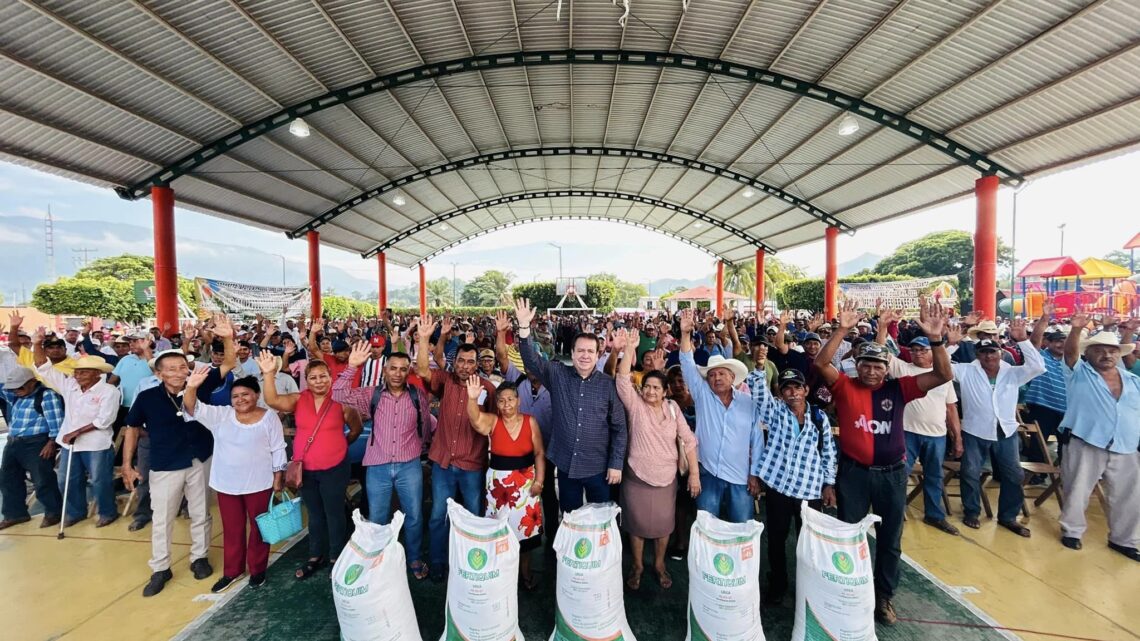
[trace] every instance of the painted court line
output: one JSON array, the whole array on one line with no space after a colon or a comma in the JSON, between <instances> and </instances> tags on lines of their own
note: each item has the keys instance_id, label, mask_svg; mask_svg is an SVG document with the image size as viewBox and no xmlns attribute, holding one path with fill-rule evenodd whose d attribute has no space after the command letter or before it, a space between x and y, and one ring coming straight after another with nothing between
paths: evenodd
<instances>
[{"instance_id":1,"label":"painted court line","mask_svg":"<svg viewBox=\"0 0 1140 641\"><path fill-rule=\"evenodd\" d=\"M169 641L186 641L204 624L243 590L248 587L248 576L219 595L208 594L195 597L193 601L213 600L214 602L210 607L199 615ZM271 553L268 566L271 566L309 533L307 527L292 537L277 551Z\"/></svg>"},{"instance_id":2,"label":"painted court line","mask_svg":"<svg viewBox=\"0 0 1140 641\"><path fill-rule=\"evenodd\" d=\"M953 600L966 609L983 622L991 627L996 632L1010 641L1022 641L1020 636L1002 628L1001 624L991 617L977 606L963 597L959 591L945 583L914 560L904 553L900 558L925 578L944 592Z\"/></svg>"}]
</instances>

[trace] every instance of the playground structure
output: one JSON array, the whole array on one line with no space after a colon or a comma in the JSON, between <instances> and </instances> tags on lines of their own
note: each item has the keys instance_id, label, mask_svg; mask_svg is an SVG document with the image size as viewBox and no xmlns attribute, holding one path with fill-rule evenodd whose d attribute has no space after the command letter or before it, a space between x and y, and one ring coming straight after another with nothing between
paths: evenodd
<instances>
[{"instance_id":1,"label":"playground structure","mask_svg":"<svg viewBox=\"0 0 1140 641\"><path fill-rule=\"evenodd\" d=\"M1096 314L1118 316L1132 316L1140 313L1140 297L1137 292L1137 285L1130 270L1105 260L1089 257L1078 263L1072 257L1035 258L1017 273L1019 287L997 305L1001 314L1034 317L1041 315L1045 301L1051 301L1054 306L1054 315L1059 318L1069 317L1078 309Z\"/></svg>"}]
</instances>

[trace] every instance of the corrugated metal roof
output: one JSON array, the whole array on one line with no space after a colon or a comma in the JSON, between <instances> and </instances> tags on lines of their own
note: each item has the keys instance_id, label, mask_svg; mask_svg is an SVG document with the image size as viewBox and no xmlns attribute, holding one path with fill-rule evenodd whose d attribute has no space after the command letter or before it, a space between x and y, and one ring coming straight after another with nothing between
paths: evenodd
<instances>
[{"instance_id":1,"label":"corrugated metal roof","mask_svg":"<svg viewBox=\"0 0 1140 641\"><path fill-rule=\"evenodd\" d=\"M89 182L118 188L136 184L182 157L288 107L370 79L427 64L473 56L574 48L665 52L718 59L770 70L889 109L1029 178L1140 143L1140 11L1133 0L1058 0L1044 4L1005 0L693 0L685 12L679 0L634 0L625 26L617 24L624 9L606 2L564 1L559 21L550 0L15 0L0 7L0 157ZM737 77L680 68L636 65L556 64L499 67L426 78L305 115L312 134L304 139L277 128L194 167L172 182L178 201L194 209L280 231L293 231L358 194L429 167L503 150L571 145L643 150L694 159L736 171L813 204L853 229L970 194L980 172L909 136L865 118L852 136L836 135L844 111L832 104ZM738 229L778 250L821 238L826 225L791 201L700 170L636 157L565 155L505 159L431 175L350 207L320 227L323 242L363 254L425 221L446 219L389 247L388 259L409 265L487 229L557 216L595 216L643 225L686 238L729 260L748 260L755 247L729 230ZM561 197L505 203L447 219L449 212L513 194L563 189L616 191L695 210L716 225L653 205L598 197Z\"/></svg>"}]
</instances>

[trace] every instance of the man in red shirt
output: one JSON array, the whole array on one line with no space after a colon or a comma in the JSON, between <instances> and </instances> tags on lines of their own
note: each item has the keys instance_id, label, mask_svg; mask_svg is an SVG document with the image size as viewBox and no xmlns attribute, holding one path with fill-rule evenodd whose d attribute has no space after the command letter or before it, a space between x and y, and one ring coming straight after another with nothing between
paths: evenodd
<instances>
[{"instance_id":1,"label":"man in red shirt","mask_svg":"<svg viewBox=\"0 0 1140 641\"><path fill-rule=\"evenodd\" d=\"M942 334L947 312L939 303L920 300L920 327L930 342L933 356L933 372L887 380L887 365L891 355L878 343L863 343L855 355L857 378L850 378L836 370L831 361L845 334L859 322L859 314L853 301L844 304L839 315L840 331L835 332L815 358L814 367L831 389L838 418L840 455L836 485L839 519L851 523L859 522L871 510L882 519L877 527L874 578L876 598L875 616L878 621L890 625L897 620L891 600L898 582L902 530L906 491L905 446L903 415L905 404L925 396L926 392L951 380L953 375Z\"/></svg>"}]
</instances>

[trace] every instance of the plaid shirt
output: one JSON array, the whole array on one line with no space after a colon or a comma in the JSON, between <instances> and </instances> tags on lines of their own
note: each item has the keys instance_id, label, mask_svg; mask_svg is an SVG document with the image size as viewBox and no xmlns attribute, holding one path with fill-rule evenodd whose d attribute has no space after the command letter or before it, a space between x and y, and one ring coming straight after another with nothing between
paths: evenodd
<instances>
[{"instance_id":1,"label":"plaid shirt","mask_svg":"<svg viewBox=\"0 0 1140 641\"><path fill-rule=\"evenodd\" d=\"M0 390L0 394L5 402L4 414L9 424L9 437L24 438L46 434L54 440L58 435L64 416L63 405L59 395L48 388L44 388L42 403L42 415L35 409L35 398L40 387L33 393L23 397L17 397L14 392L7 390Z\"/></svg>"},{"instance_id":2,"label":"plaid shirt","mask_svg":"<svg viewBox=\"0 0 1140 641\"><path fill-rule=\"evenodd\" d=\"M764 384L753 387L753 397L762 422L768 426L766 445L762 455L754 465L751 475L758 476L768 487L781 494L792 498L813 500L821 497L822 486L835 484L837 465L837 453L828 418L821 411L822 425L816 425L814 413L810 405L805 413L804 426L800 425L794 413L782 400L776 399ZM823 438L822 452L819 444L821 433Z\"/></svg>"}]
</instances>

